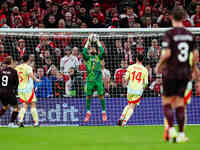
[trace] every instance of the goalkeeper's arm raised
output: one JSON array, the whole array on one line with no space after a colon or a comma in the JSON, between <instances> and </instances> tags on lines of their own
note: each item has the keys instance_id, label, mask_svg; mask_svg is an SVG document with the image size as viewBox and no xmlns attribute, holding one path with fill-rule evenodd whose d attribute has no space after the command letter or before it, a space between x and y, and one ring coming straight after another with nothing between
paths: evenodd
<instances>
[{"instance_id":1,"label":"goalkeeper's arm raised","mask_svg":"<svg viewBox=\"0 0 200 150\"><path fill-rule=\"evenodd\" d=\"M88 48L91 43L91 35L89 35L85 45L82 52L83 58L84 60L88 60L89 59L89 55L87 51Z\"/></svg>"},{"instance_id":2,"label":"goalkeeper's arm raised","mask_svg":"<svg viewBox=\"0 0 200 150\"><path fill-rule=\"evenodd\" d=\"M104 49L100 41L99 40L99 36L95 34L93 38L93 41L96 42L96 43L100 50L100 54L99 55L100 59L103 59L104 51Z\"/></svg>"}]
</instances>

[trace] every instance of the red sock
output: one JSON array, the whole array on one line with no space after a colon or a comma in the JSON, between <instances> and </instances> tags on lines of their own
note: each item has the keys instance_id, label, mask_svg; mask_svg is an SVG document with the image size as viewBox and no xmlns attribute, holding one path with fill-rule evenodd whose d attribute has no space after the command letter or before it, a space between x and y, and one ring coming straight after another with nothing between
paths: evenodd
<instances>
[{"instance_id":1,"label":"red sock","mask_svg":"<svg viewBox=\"0 0 200 150\"><path fill-rule=\"evenodd\" d=\"M179 128L179 132L183 132L184 128L185 116L184 110L185 112L185 110L183 106L179 106L181 107L176 108L176 118Z\"/></svg>"},{"instance_id":2,"label":"red sock","mask_svg":"<svg viewBox=\"0 0 200 150\"><path fill-rule=\"evenodd\" d=\"M173 112L172 108L170 104L167 104L163 106L163 111L164 115L166 118L168 122L169 127L173 127Z\"/></svg>"}]
</instances>

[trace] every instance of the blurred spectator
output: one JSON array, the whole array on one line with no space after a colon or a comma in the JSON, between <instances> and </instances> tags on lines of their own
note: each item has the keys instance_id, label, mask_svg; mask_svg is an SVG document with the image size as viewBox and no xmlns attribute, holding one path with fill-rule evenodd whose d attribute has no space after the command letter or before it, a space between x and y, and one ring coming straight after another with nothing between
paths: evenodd
<instances>
[{"instance_id":1,"label":"blurred spectator","mask_svg":"<svg viewBox=\"0 0 200 150\"><path fill-rule=\"evenodd\" d=\"M147 57L148 59L152 59L156 61L156 63L159 59L161 51L161 47L158 45L158 41L155 39L153 39L151 43L151 46L148 50Z\"/></svg>"},{"instance_id":2,"label":"blurred spectator","mask_svg":"<svg viewBox=\"0 0 200 150\"><path fill-rule=\"evenodd\" d=\"M56 97L63 97L64 94L65 96L65 84L63 75L62 75L56 67L55 65L54 66L53 64L47 72L49 80L52 82L53 96Z\"/></svg>"},{"instance_id":3,"label":"blurred spectator","mask_svg":"<svg viewBox=\"0 0 200 150\"><path fill-rule=\"evenodd\" d=\"M94 3L94 7L95 15L97 18L99 22L105 24L105 19L104 15L101 11L101 7L100 3Z\"/></svg>"},{"instance_id":4,"label":"blurred spectator","mask_svg":"<svg viewBox=\"0 0 200 150\"><path fill-rule=\"evenodd\" d=\"M62 73L67 74L68 74L70 68L72 68L72 67L77 69L79 65L79 62L77 57L72 55L71 52L72 50L70 49L72 48L67 46L65 49L65 55L61 60L60 65L60 69Z\"/></svg>"},{"instance_id":5,"label":"blurred spectator","mask_svg":"<svg viewBox=\"0 0 200 150\"><path fill-rule=\"evenodd\" d=\"M137 37L136 42L136 53L143 54L141 55L146 55L146 47L144 46L145 42L144 44L144 39L140 36L141 37Z\"/></svg>"},{"instance_id":6,"label":"blurred spectator","mask_svg":"<svg viewBox=\"0 0 200 150\"><path fill-rule=\"evenodd\" d=\"M0 11L0 28L4 27L8 27L7 23L6 25L7 19L5 13L4 15L4 10L2 8Z\"/></svg>"},{"instance_id":7,"label":"blurred spectator","mask_svg":"<svg viewBox=\"0 0 200 150\"><path fill-rule=\"evenodd\" d=\"M40 82L34 82L35 89L35 93L37 98L48 98L53 96L52 88L52 84L50 80L49 80L47 76L45 76L44 69L42 68L38 68L37 71L38 78L42 81Z\"/></svg>"},{"instance_id":8,"label":"blurred spectator","mask_svg":"<svg viewBox=\"0 0 200 150\"><path fill-rule=\"evenodd\" d=\"M127 66L127 61L123 60L121 60L121 68L119 68L115 71L114 78L116 85L122 84L122 79L125 74L127 70L128 64Z\"/></svg>"},{"instance_id":9,"label":"blurred spectator","mask_svg":"<svg viewBox=\"0 0 200 150\"><path fill-rule=\"evenodd\" d=\"M78 69L79 67L79 63L78 58L74 56L70 53L72 53L71 47L68 47L68 45L65 49L65 55L62 59L61 57L60 65L60 69L61 73L65 74L63 75L68 75L69 77L69 73L71 67L72 68ZM70 80L66 80L65 85L65 97L69 97L70 95Z\"/></svg>"},{"instance_id":10,"label":"blurred spectator","mask_svg":"<svg viewBox=\"0 0 200 150\"><path fill-rule=\"evenodd\" d=\"M144 14L142 15L141 19L140 19L144 27L146 23L146 17L151 17L149 18L153 21L152 22L157 19L155 15L152 11L150 6L146 6L144 10Z\"/></svg>"},{"instance_id":11,"label":"blurred spectator","mask_svg":"<svg viewBox=\"0 0 200 150\"><path fill-rule=\"evenodd\" d=\"M152 21L151 17L147 17L146 16L145 21L144 27L147 28L152 28Z\"/></svg>"},{"instance_id":12,"label":"blurred spectator","mask_svg":"<svg viewBox=\"0 0 200 150\"><path fill-rule=\"evenodd\" d=\"M21 15L20 16L19 8L16 6L14 7L13 8L10 19L10 24L11 28L23 28L24 26L24 21Z\"/></svg>"},{"instance_id":13,"label":"blurred spectator","mask_svg":"<svg viewBox=\"0 0 200 150\"><path fill-rule=\"evenodd\" d=\"M57 26L56 17L55 16L51 14L51 15L48 16L48 18L47 22L44 22L45 27L48 28L56 28Z\"/></svg>"},{"instance_id":14,"label":"blurred spectator","mask_svg":"<svg viewBox=\"0 0 200 150\"><path fill-rule=\"evenodd\" d=\"M72 24L72 14L70 12L66 12L65 15L66 28L71 28Z\"/></svg>"},{"instance_id":15,"label":"blurred spectator","mask_svg":"<svg viewBox=\"0 0 200 150\"><path fill-rule=\"evenodd\" d=\"M84 59L83 61L83 57L82 53L79 53L79 57L78 55L79 61L79 71L80 73L83 77L83 81L86 81L87 74L86 69L86 65Z\"/></svg>"},{"instance_id":16,"label":"blurred spectator","mask_svg":"<svg viewBox=\"0 0 200 150\"><path fill-rule=\"evenodd\" d=\"M195 14L191 16L192 24L194 27L200 27L200 4L197 4L195 10Z\"/></svg>"},{"instance_id":17,"label":"blurred spectator","mask_svg":"<svg viewBox=\"0 0 200 150\"><path fill-rule=\"evenodd\" d=\"M73 47L72 50L72 56L74 56L78 58L79 54L79 50L78 47Z\"/></svg>"},{"instance_id":18,"label":"blurred spectator","mask_svg":"<svg viewBox=\"0 0 200 150\"><path fill-rule=\"evenodd\" d=\"M156 95L153 96L161 96L162 92L162 79L160 75L158 76L157 76L156 80L152 82L150 86L149 87L150 90L153 90Z\"/></svg>"},{"instance_id":19,"label":"blurred spectator","mask_svg":"<svg viewBox=\"0 0 200 150\"><path fill-rule=\"evenodd\" d=\"M17 42L17 43L16 47L12 53L13 59L17 61L21 61L23 56L27 54L32 54L34 53L30 50L32 49L27 50L26 47L24 39L19 39Z\"/></svg>"},{"instance_id":20,"label":"blurred spectator","mask_svg":"<svg viewBox=\"0 0 200 150\"><path fill-rule=\"evenodd\" d=\"M128 38L128 41L126 42L124 42L124 49L125 55L125 59L128 63L129 64L133 64L133 53L131 48L131 44L134 42L131 40L129 40L133 38Z\"/></svg>"},{"instance_id":21,"label":"blurred spectator","mask_svg":"<svg viewBox=\"0 0 200 150\"><path fill-rule=\"evenodd\" d=\"M183 21L184 28L185 27L192 27L192 21L190 17L187 12L186 10L185 12L185 17Z\"/></svg>"},{"instance_id":22,"label":"blurred spectator","mask_svg":"<svg viewBox=\"0 0 200 150\"><path fill-rule=\"evenodd\" d=\"M103 28L106 27L102 24L103 23L98 20L98 17L94 17L93 16L92 21L90 25L91 28Z\"/></svg>"},{"instance_id":23,"label":"blurred spectator","mask_svg":"<svg viewBox=\"0 0 200 150\"><path fill-rule=\"evenodd\" d=\"M110 94L109 95L110 89L110 85L111 75L109 70L105 68L105 62L106 61L102 60L102 70L103 80L105 91L105 96L109 96Z\"/></svg>"},{"instance_id":24,"label":"blurred spectator","mask_svg":"<svg viewBox=\"0 0 200 150\"><path fill-rule=\"evenodd\" d=\"M195 9L197 4L197 0L191 0L188 6L187 7L187 11L190 16L194 14L195 14Z\"/></svg>"},{"instance_id":25,"label":"blurred spectator","mask_svg":"<svg viewBox=\"0 0 200 150\"><path fill-rule=\"evenodd\" d=\"M81 9L80 7L80 10L78 14L77 15L78 18L82 20L81 21L87 24L89 23L88 20L89 22L89 17L86 11L86 8L82 7Z\"/></svg>"},{"instance_id":26,"label":"blurred spectator","mask_svg":"<svg viewBox=\"0 0 200 150\"><path fill-rule=\"evenodd\" d=\"M37 61L35 62L42 61L44 58L45 51L49 51L51 58L52 63L56 65L57 66L59 66L59 64L56 64L57 60L56 54L56 50L58 49L55 44L55 43L50 40L49 39L47 35L41 35L40 38L40 42L35 49L36 55L36 59ZM38 64L37 65L38 67Z\"/></svg>"},{"instance_id":27,"label":"blurred spectator","mask_svg":"<svg viewBox=\"0 0 200 150\"><path fill-rule=\"evenodd\" d=\"M169 14L167 13L163 15L162 15L158 18L157 22L159 25L159 27L171 27L172 26L171 21L169 17Z\"/></svg>"},{"instance_id":28,"label":"blurred spectator","mask_svg":"<svg viewBox=\"0 0 200 150\"><path fill-rule=\"evenodd\" d=\"M70 89L69 87L70 91L70 97L82 97L84 93L84 90L83 79L79 73L78 73L76 69L72 67L73 68L70 68L68 73L70 78L69 83L70 81ZM68 98L68 95L67 96Z\"/></svg>"},{"instance_id":29,"label":"blurred spectator","mask_svg":"<svg viewBox=\"0 0 200 150\"><path fill-rule=\"evenodd\" d=\"M59 33L55 33L54 39L56 46L60 49L62 54L64 53L64 48L70 44L71 40L70 36L71 34L72 33L62 32L57 32ZM66 27L66 24L64 19L60 19L58 23L58 28L62 28L62 29Z\"/></svg>"},{"instance_id":30,"label":"blurred spectator","mask_svg":"<svg viewBox=\"0 0 200 150\"><path fill-rule=\"evenodd\" d=\"M128 20L129 26L130 28L134 28L136 26L134 26L136 22L135 23L135 19L134 15L130 15L132 16L129 16Z\"/></svg>"},{"instance_id":31,"label":"blurred spectator","mask_svg":"<svg viewBox=\"0 0 200 150\"><path fill-rule=\"evenodd\" d=\"M1 64L4 60L8 55L8 54L4 52L4 47L2 43L0 45L0 62Z\"/></svg>"},{"instance_id":32,"label":"blurred spectator","mask_svg":"<svg viewBox=\"0 0 200 150\"><path fill-rule=\"evenodd\" d=\"M31 27L32 23L31 20L30 16L31 18L31 14L28 10L27 4L28 5L26 1L23 1L21 4L21 9L20 13L24 21L24 27L28 27L26 28Z\"/></svg>"}]
</instances>

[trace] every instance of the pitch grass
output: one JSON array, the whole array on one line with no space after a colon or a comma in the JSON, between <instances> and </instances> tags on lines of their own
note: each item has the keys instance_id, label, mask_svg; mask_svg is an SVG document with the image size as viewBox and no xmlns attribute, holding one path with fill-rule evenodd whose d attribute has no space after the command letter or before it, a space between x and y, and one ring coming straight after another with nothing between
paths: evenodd
<instances>
[{"instance_id":1,"label":"pitch grass","mask_svg":"<svg viewBox=\"0 0 200 150\"><path fill-rule=\"evenodd\" d=\"M186 126L186 134L189 136L190 140L189 142L182 144L174 144L168 143L163 141L163 126L129 126L125 128L114 126L83 126L81 127L45 127L35 128L31 127L11 129L7 128L0 128L0 149L3 150L200 150L200 126Z\"/></svg>"}]
</instances>

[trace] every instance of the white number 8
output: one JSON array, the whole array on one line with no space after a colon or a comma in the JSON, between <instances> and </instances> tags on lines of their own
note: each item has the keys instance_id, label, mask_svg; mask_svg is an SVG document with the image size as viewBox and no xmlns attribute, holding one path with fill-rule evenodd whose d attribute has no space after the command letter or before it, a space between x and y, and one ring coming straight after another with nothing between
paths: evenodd
<instances>
[{"instance_id":1,"label":"white number 8","mask_svg":"<svg viewBox=\"0 0 200 150\"><path fill-rule=\"evenodd\" d=\"M8 76L4 75L3 77L2 75L2 86L7 86L8 84Z\"/></svg>"},{"instance_id":2,"label":"white number 8","mask_svg":"<svg viewBox=\"0 0 200 150\"><path fill-rule=\"evenodd\" d=\"M180 52L179 56L178 54L178 59L180 62L184 62L187 61L188 57L189 46L186 42L182 42L178 44L178 49Z\"/></svg>"}]
</instances>

